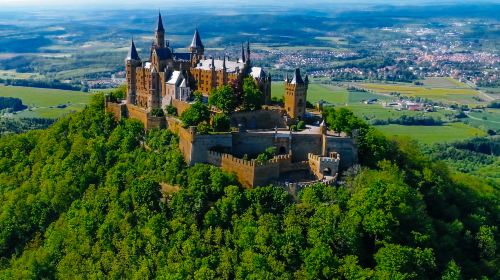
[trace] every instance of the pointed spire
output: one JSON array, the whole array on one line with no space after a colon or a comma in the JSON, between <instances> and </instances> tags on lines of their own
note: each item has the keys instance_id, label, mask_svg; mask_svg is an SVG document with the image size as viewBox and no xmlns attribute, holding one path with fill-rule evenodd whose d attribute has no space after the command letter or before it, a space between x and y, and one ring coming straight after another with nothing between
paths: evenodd
<instances>
[{"instance_id":1,"label":"pointed spire","mask_svg":"<svg viewBox=\"0 0 500 280\"><path fill-rule=\"evenodd\" d=\"M287 82L289 82L289 77L287 72L286 74L285 78L285 82L289 83Z\"/></svg>"},{"instance_id":2,"label":"pointed spire","mask_svg":"<svg viewBox=\"0 0 500 280\"><path fill-rule=\"evenodd\" d=\"M246 61L244 47L243 42L241 45L241 52L242 62L245 63Z\"/></svg>"},{"instance_id":3,"label":"pointed spire","mask_svg":"<svg viewBox=\"0 0 500 280\"><path fill-rule=\"evenodd\" d=\"M212 55L211 62L211 69L214 70L215 70L215 65L214 58Z\"/></svg>"},{"instance_id":4,"label":"pointed spire","mask_svg":"<svg viewBox=\"0 0 500 280\"><path fill-rule=\"evenodd\" d=\"M309 79L307 73L305 76L304 82L307 84L309 83Z\"/></svg>"},{"instance_id":5,"label":"pointed spire","mask_svg":"<svg viewBox=\"0 0 500 280\"><path fill-rule=\"evenodd\" d=\"M247 48L246 52L247 50L247 55L246 59L249 60L250 60L250 44L248 39L247 41Z\"/></svg>"},{"instance_id":6,"label":"pointed spire","mask_svg":"<svg viewBox=\"0 0 500 280\"><path fill-rule=\"evenodd\" d=\"M132 39L130 49L126 59L129 60L140 60L140 58L136 49L135 44L133 38Z\"/></svg>"},{"instance_id":7,"label":"pointed spire","mask_svg":"<svg viewBox=\"0 0 500 280\"><path fill-rule=\"evenodd\" d=\"M189 47L191 50L191 48L198 49L204 49L204 46L201 40L198 29L196 28L193 36L192 41Z\"/></svg>"},{"instance_id":8,"label":"pointed spire","mask_svg":"<svg viewBox=\"0 0 500 280\"><path fill-rule=\"evenodd\" d=\"M159 31L163 32L165 31L163 26L162 17L160 12L159 10L158 16L158 20L156 29L157 33Z\"/></svg>"},{"instance_id":9,"label":"pointed spire","mask_svg":"<svg viewBox=\"0 0 500 280\"><path fill-rule=\"evenodd\" d=\"M304 84L304 80L303 82L300 72L300 69L298 68L296 68L294 73L293 80L292 78L291 84Z\"/></svg>"},{"instance_id":10,"label":"pointed spire","mask_svg":"<svg viewBox=\"0 0 500 280\"><path fill-rule=\"evenodd\" d=\"M222 67L225 72L226 68L226 56L224 53L223 62L223 66Z\"/></svg>"}]
</instances>

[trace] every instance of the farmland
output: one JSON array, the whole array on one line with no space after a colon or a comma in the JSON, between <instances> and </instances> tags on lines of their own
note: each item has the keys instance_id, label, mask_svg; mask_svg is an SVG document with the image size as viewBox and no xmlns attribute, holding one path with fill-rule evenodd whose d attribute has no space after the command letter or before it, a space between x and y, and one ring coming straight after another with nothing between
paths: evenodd
<instances>
[{"instance_id":1,"label":"farmland","mask_svg":"<svg viewBox=\"0 0 500 280\"><path fill-rule=\"evenodd\" d=\"M432 117L438 119L447 120L453 118L455 112L447 110L441 110L434 112L410 111L398 111L392 108L387 108L380 105L382 104L366 104L362 102L374 98L384 101L394 99L390 96L369 92L349 91L344 87L336 85L314 84L310 84L308 92L308 101L315 102L321 99L333 105L340 107L346 106L357 115L367 121L378 119L395 119L403 115L410 116L423 116ZM470 115L476 119L468 118L462 120L468 124L462 123L450 123L440 126L408 126L392 124L388 125L375 126L388 136L398 135L399 136L407 136L418 140L423 143L449 142L473 137L485 135L485 129L491 129L495 130L499 129L500 123L499 117L500 113L498 109L489 109L482 113L473 111ZM458 87L454 90L468 90L465 85L452 79L431 78L424 83L433 83L433 86ZM276 97L281 97L284 90L284 85L280 82L272 84L272 95Z\"/></svg>"},{"instance_id":2,"label":"farmland","mask_svg":"<svg viewBox=\"0 0 500 280\"><path fill-rule=\"evenodd\" d=\"M5 97L13 97L20 98L29 109L17 113L13 116L21 117L57 118L65 114L83 109L84 107L89 101L91 94L75 91L71 91L52 89L48 89L25 87L17 87L0 85L0 96Z\"/></svg>"},{"instance_id":3,"label":"farmland","mask_svg":"<svg viewBox=\"0 0 500 280\"><path fill-rule=\"evenodd\" d=\"M385 94L398 93L405 96L412 97L418 97L425 98L446 103L473 104L477 104L478 102L475 98L479 98L479 92L474 89L468 88L459 82L445 78L441 79L424 80L424 84L419 86L410 84L396 83L392 84L386 83L355 83L356 86L378 93Z\"/></svg>"}]
</instances>

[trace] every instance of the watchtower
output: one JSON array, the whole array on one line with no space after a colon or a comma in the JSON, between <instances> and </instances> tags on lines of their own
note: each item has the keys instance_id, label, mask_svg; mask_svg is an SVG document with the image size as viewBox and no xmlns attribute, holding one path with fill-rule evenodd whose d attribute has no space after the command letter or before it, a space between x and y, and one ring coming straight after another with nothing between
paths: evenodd
<instances>
[{"instance_id":1,"label":"watchtower","mask_svg":"<svg viewBox=\"0 0 500 280\"><path fill-rule=\"evenodd\" d=\"M296 68L292 80L289 80L288 75L285 80L285 88L284 101L285 109L287 113L292 119L297 120L303 119L306 111L306 102L308 86L308 79L307 74L305 81L302 79L299 68Z\"/></svg>"}]
</instances>

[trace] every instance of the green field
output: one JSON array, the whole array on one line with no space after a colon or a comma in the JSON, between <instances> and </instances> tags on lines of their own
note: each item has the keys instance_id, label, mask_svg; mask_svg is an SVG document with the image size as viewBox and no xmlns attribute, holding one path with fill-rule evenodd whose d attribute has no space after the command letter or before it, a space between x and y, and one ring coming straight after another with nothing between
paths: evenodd
<instances>
[{"instance_id":1,"label":"green field","mask_svg":"<svg viewBox=\"0 0 500 280\"><path fill-rule=\"evenodd\" d=\"M413 126L393 125L395 124L378 126L375 127L388 136L406 136L417 140L420 142L428 144L436 143L449 142L480 136L485 136L486 134L484 131L467 125L462 123L453 123L440 126Z\"/></svg>"},{"instance_id":2,"label":"green field","mask_svg":"<svg viewBox=\"0 0 500 280\"><path fill-rule=\"evenodd\" d=\"M315 102L321 99L339 107L347 107L364 120L379 119L397 118L402 115L413 116L428 116L444 120L446 120L456 113L445 110L434 112L404 111L398 111L392 108L385 108L380 103L368 105L362 102L374 98L381 100L392 100L392 96L386 96L369 92L348 91L343 87L331 85L317 84L310 84L308 92L308 101ZM392 125L375 126L389 136L393 135L408 136L421 142L426 143L432 143L458 140L472 137L485 135L484 129L475 128L478 127L485 128L485 125L481 126L471 122L475 127L462 123L453 123L440 126L414 126ZM284 86L282 82L272 83L272 96L281 97L284 90ZM496 120L500 117L499 110L488 110L486 118L491 122ZM439 82L448 86L454 82L447 80L436 80L431 80L436 84ZM481 119L479 122L484 124L485 121ZM478 115L479 119L484 115ZM482 113L471 113L474 115Z\"/></svg>"},{"instance_id":3,"label":"green field","mask_svg":"<svg viewBox=\"0 0 500 280\"><path fill-rule=\"evenodd\" d=\"M83 109L89 101L91 94L77 91L72 91L52 89L47 89L27 87L22 87L6 86L0 85L0 96L5 97L13 97L20 98L29 109L17 113L13 116L20 117L30 117L53 118L57 118L65 114ZM59 105L66 105L66 108L55 108Z\"/></svg>"},{"instance_id":4,"label":"green field","mask_svg":"<svg viewBox=\"0 0 500 280\"><path fill-rule=\"evenodd\" d=\"M410 84L394 83L396 84L376 83L356 83L355 85L364 89L382 94L399 93L406 96L427 98L433 100L448 103L475 104L479 102L473 98L478 96L478 91L467 87L458 81L444 80L439 80L433 79L432 82L424 81L424 86L418 86Z\"/></svg>"},{"instance_id":5,"label":"green field","mask_svg":"<svg viewBox=\"0 0 500 280\"><path fill-rule=\"evenodd\" d=\"M471 112L469 113L469 117L466 121L470 124L474 126L483 128L484 129L500 130L500 109L487 109L482 112Z\"/></svg>"}]
</instances>

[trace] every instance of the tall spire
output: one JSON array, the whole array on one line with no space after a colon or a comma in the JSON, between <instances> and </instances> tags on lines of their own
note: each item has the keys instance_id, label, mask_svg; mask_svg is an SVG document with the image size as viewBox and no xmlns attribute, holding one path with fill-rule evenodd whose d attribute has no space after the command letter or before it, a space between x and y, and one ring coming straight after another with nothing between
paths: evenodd
<instances>
[{"instance_id":1,"label":"tall spire","mask_svg":"<svg viewBox=\"0 0 500 280\"><path fill-rule=\"evenodd\" d=\"M192 52L198 52L202 53L204 49L204 46L201 40L198 29L196 28L193 36L191 44L190 43L189 50Z\"/></svg>"},{"instance_id":2,"label":"tall spire","mask_svg":"<svg viewBox=\"0 0 500 280\"><path fill-rule=\"evenodd\" d=\"M286 84L287 83L289 82L289 78L288 73L286 73L285 80Z\"/></svg>"},{"instance_id":3,"label":"tall spire","mask_svg":"<svg viewBox=\"0 0 500 280\"><path fill-rule=\"evenodd\" d=\"M224 53L223 62L223 67L222 65L223 71L226 71L226 56Z\"/></svg>"},{"instance_id":4,"label":"tall spire","mask_svg":"<svg viewBox=\"0 0 500 280\"><path fill-rule=\"evenodd\" d=\"M158 16L158 20L157 24L156 31L160 31L164 32L165 31L164 28L162 20L162 17L160 12L159 10Z\"/></svg>"},{"instance_id":5,"label":"tall spire","mask_svg":"<svg viewBox=\"0 0 500 280\"><path fill-rule=\"evenodd\" d=\"M246 61L244 47L243 42L241 45L241 52L242 62L245 63Z\"/></svg>"},{"instance_id":6,"label":"tall spire","mask_svg":"<svg viewBox=\"0 0 500 280\"><path fill-rule=\"evenodd\" d=\"M140 60L140 58L136 49L135 44L133 38L132 39L130 49L126 59L129 60Z\"/></svg>"},{"instance_id":7,"label":"tall spire","mask_svg":"<svg viewBox=\"0 0 500 280\"><path fill-rule=\"evenodd\" d=\"M246 59L249 60L250 60L250 44L248 39L247 41L247 48L246 52L247 50L247 54Z\"/></svg>"},{"instance_id":8,"label":"tall spire","mask_svg":"<svg viewBox=\"0 0 500 280\"><path fill-rule=\"evenodd\" d=\"M291 84L304 84L304 81L303 81L300 73L300 69L298 68L296 68L294 74L294 75L292 79Z\"/></svg>"},{"instance_id":9,"label":"tall spire","mask_svg":"<svg viewBox=\"0 0 500 280\"><path fill-rule=\"evenodd\" d=\"M211 62L211 69L214 70L215 70L215 65L214 58L212 55Z\"/></svg>"}]
</instances>

